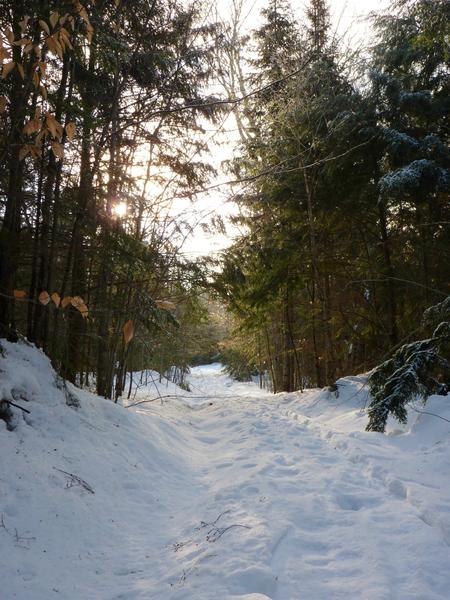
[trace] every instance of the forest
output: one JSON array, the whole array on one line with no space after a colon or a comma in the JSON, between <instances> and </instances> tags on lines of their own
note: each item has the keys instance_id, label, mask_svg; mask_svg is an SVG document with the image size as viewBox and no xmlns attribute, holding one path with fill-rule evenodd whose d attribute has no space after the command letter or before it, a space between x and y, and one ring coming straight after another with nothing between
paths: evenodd
<instances>
[{"instance_id":1,"label":"forest","mask_svg":"<svg viewBox=\"0 0 450 600\"><path fill-rule=\"evenodd\" d=\"M331 386L340 376L370 371L408 343L431 336L436 323L420 325L425 310L446 301L450 276L449 30L450 4L444 0L394 0L389 10L369 17L375 35L370 46L354 48L333 29L327 0L309 0L301 19L286 0L268 0L256 29L243 28L244 6L240 0L231 1L227 19L220 19L213 5L165 0L13 1L0 4L0 106L2 159L0 169L0 336L11 341L24 338L42 348L64 379L81 386L95 385L98 395L116 399L123 395L127 372L152 368L182 384L189 365L219 357L233 376L246 379L256 375L274 392ZM175 215L174 203L208 193L212 213L220 205L213 184L217 175L205 129L218 126L230 114L236 127L233 155L222 167L230 182L228 197L236 208L230 227L236 232L220 255L189 258L182 245L192 232L192 223ZM219 212L210 227L226 228ZM439 356L440 383L445 369L443 356ZM438 343L448 344L447 333Z\"/></svg>"},{"instance_id":2,"label":"forest","mask_svg":"<svg viewBox=\"0 0 450 600\"><path fill-rule=\"evenodd\" d=\"M0 0L0 600L450 600L450 0Z\"/></svg>"}]
</instances>

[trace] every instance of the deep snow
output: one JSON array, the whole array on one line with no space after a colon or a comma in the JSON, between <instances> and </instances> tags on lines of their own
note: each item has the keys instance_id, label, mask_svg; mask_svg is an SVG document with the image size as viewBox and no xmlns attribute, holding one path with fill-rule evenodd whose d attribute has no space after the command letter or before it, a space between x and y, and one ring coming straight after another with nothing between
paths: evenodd
<instances>
[{"instance_id":1,"label":"deep snow","mask_svg":"<svg viewBox=\"0 0 450 600\"><path fill-rule=\"evenodd\" d=\"M450 596L450 424L435 415L450 419L449 398L432 397L423 409L433 415L411 411L409 427L400 428L391 422L388 435L365 432L367 392L362 376L339 380L339 397L326 391L271 395L252 384L239 384L220 372L220 364L192 369L191 394L159 380L139 389L130 404L160 395L164 398L126 408L70 387L80 400L80 408L69 408L44 355L28 345L3 343L7 356L0 359L0 397L13 400L30 410L30 416L15 409L15 430L10 432L0 420L0 600L43 600L188 600L448 600Z\"/></svg>"}]
</instances>

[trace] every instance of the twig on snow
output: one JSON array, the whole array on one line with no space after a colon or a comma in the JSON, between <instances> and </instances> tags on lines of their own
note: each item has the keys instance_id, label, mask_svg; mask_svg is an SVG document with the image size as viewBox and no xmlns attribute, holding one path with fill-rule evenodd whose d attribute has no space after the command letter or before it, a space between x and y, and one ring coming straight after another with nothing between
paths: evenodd
<instances>
[{"instance_id":1,"label":"twig on snow","mask_svg":"<svg viewBox=\"0 0 450 600\"><path fill-rule=\"evenodd\" d=\"M251 529L251 527L247 525L239 524L233 524L227 527L219 527L221 528L213 527L208 533L206 539L209 542L215 542L222 537L225 533L231 529L236 528L240 528Z\"/></svg>"},{"instance_id":2,"label":"twig on snow","mask_svg":"<svg viewBox=\"0 0 450 600\"><path fill-rule=\"evenodd\" d=\"M17 528L14 528L14 531L12 531L6 526L3 512L0 516L0 529L4 529L6 533L10 536L14 538L16 545L22 548L28 549L30 548L26 544L36 539L35 537L26 537L19 534Z\"/></svg>"},{"instance_id":3,"label":"twig on snow","mask_svg":"<svg viewBox=\"0 0 450 600\"><path fill-rule=\"evenodd\" d=\"M60 469L55 467L52 467L56 470L64 474L67 478L65 487L67 489L76 486L80 486L91 494L95 494L94 489L84 480L78 476Z\"/></svg>"},{"instance_id":4,"label":"twig on snow","mask_svg":"<svg viewBox=\"0 0 450 600\"><path fill-rule=\"evenodd\" d=\"M20 406L9 400L3 399L4 403L5 402L9 405L19 409L28 414L30 414L32 413L28 410Z\"/></svg>"}]
</instances>

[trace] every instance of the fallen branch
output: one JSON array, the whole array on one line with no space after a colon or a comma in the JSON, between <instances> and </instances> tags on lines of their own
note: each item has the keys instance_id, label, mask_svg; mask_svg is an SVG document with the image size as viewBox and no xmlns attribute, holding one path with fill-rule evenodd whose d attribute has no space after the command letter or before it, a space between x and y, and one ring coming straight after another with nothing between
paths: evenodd
<instances>
[{"instance_id":1,"label":"fallen branch","mask_svg":"<svg viewBox=\"0 0 450 600\"><path fill-rule=\"evenodd\" d=\"M9 400L3 399L4 403L5 402L9 405L19 409L28 414L30 414L32 413L28 410L20 406Z\"/></svg>"}]
</instances>

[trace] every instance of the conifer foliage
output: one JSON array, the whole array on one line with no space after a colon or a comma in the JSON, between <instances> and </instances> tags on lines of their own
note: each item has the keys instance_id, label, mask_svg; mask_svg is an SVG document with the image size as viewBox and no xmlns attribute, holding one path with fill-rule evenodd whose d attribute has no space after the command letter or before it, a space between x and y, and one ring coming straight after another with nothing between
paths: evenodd
<instances>
[{"instance_id":1,"label":"conifer foliage","mask_svg":"<svg viewBox=\"0 0 450 600\"><path fill-rule=\"evenodd\" d=\"M371 431L384 432L389 413L402 423L407 423L407 404L416 398L424 403L431 394L439 394L446 395L450 388L450 295L446 300L425 312L424 321L429 324L438 316L442 320L437 326L430 338L420 341L405 345L395 352L392 358L378 366L371 374L369 378L369 387L372 399L368 409L369 419L367 430Z\"/></svg>"},{"instance_id":2,"label":"conifer foliage","mask_svg":"<svg viewBox=\"0 0 450 600\"><path fill-rule=\"evenodd\" d=\"M233 173L245 182L236 197L241 209L238 219L244 233L222 257L222 271L216 278L216 286L236 318L235 346L251 365L259 365L270 377L274 391L289 391L307 386L332 384L338 376L371 370L392 349L412 337L424 310L448 294L450 236L450 189L448 48L443 24L449 21L449 2L394 2L386 15L374 18L376 40L366 69L361 73L358 57L343 49L331 29L328 3L324 0L310 0L306 6L304 21L295 22L286 3L271 2L263 13L264 23L252 36L258 58L252 62L251 78L265 85L263 93L252 96L251 136L244 136ZM436 350L436 364L441 333L426 343ZM273 40L279 39L278 53L266 52ZM276 66L276 85L270 86L271 74ZM417 370L429 369L427 365L416 362Z\"/></svg>"}]
</instances>

